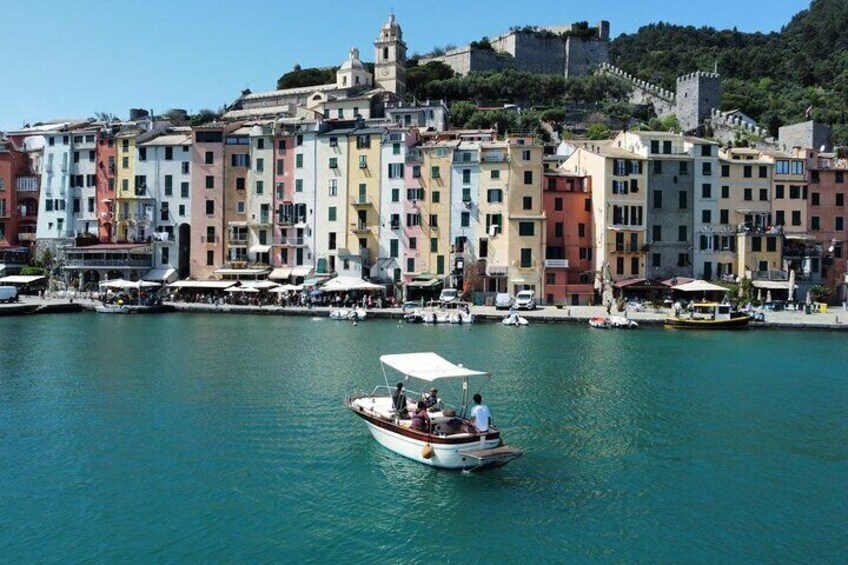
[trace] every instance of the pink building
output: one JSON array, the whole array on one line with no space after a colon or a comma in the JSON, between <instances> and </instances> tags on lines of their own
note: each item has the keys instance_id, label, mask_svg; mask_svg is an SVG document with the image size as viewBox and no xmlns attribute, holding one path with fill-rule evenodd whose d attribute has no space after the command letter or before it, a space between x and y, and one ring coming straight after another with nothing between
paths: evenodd
<instances>
[{"instance_id":1,"label":"pink building","mask_svg":"<svg viewBox=\"0 0 848 565\"><path fill-rule=\"evenodd\" d=\"M196 279L211 279L217 270L225 264L225 250L223 239L225 235L224 218L224 145L225 125L218 123L211 123L193 129L192 162L192 219L190 249L190 276Z\"/></svg>"},{"instance_id":2,"label":"pink building","mask_svg":"<svg viewBox=\"0 0 848 565\"><path fill-rule=\"evenodd\" d=\"M114 136L114 131L107 128L97 132L96 155L97 168L96 173L96 188L97 216L99 224L99 239L106 244L112 242L114 230L114 200L115 194L116 152Z\"/></svg>"},{"instance_id":3,"label":"pink building","mask_svg":"<svg viewBox=\"0 0 848 565\"><path fill-rule=\"evenodd\" d=\"M294 265L293 254L288 244L288 238L293 237L294 225L294 205L293 201L295 157L294 145L295 141L295 135L285 132L275 138L274 190L274 230L271 260L274 267L289 266Z\"/></svg>"}]
</instances>

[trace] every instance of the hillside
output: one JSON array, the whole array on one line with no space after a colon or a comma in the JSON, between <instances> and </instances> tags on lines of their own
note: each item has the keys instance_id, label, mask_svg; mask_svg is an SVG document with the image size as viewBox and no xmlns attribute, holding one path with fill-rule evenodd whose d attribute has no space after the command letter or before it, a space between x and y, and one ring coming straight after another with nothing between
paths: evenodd
<instances>
[{"instance_id":1,"label":"hillside","mask_svg":"<svg viewBox=\"0 0 848 565\"><path fill-rule=\"evenodd\" d=\"M846 122L846 98L848 94L848 33L848 3L844 0L814 0L809 9L799 12L781 31L768 34L678 26L667 23L651 24L630 35L621 35L612 42L611 55L613 63L634 75L672 89L677 76L697 69L712 70L716 65L724 80L722 98L723 109L740 108L772 130L784 123L803 120L807 109L811 107L813 119L833 125L837 143L848 143L848 126Z\"/></svg>"}]
</instances>

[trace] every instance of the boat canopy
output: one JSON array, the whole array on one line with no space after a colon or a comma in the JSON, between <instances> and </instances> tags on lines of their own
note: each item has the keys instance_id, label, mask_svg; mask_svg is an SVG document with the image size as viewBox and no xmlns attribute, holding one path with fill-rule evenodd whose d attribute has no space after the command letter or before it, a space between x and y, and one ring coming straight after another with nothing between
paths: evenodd
<instances>
[{"instance_id":1,"label":"boat canopy","mask_svg":"<svg viewBox=\"0 0 848 565\"><path fill-rule=\"evenodd\" d=\"M433 352L384 355L380 357L380 362L410 377L430 382L440 379L457 378L465 378L475 376L490 376L490 373L472 370L452 363Z\"/></svg>"}]
</instances>

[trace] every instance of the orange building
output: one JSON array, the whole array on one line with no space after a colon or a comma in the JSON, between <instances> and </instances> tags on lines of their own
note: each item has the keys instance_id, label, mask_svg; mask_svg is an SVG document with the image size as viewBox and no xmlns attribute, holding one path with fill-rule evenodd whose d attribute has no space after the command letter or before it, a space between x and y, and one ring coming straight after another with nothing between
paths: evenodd
<instances>
[{"instance_id":1,"label":"orange building","mask_svg":"<svg viewBox=\"0 0 848 565\"><path fill-rule=\"evenodd\" d=\"M591 177L562 171L547 171L544 177L543 205L547 222L545 248L544 275L545 279L545 300L547 304L586 305L593 300L595 271L593 218L591 192Z\"/></svg>"}]
</instances>

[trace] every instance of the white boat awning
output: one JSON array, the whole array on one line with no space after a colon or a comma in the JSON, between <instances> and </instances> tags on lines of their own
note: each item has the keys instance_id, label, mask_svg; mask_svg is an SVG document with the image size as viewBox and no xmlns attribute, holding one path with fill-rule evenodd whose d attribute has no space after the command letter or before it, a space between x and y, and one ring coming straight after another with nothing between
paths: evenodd
<instances>
[{"instance_id":1,"label":"white boat awning","mask_svg":"<svg viewBox=\"0 0 848 565\"><path fill-rule=\"evenodd\" d=\"M176 270L172 268L157 268L149 271L141 278L145 280L161 282L169 282L176 278Z\"/></svg>"},{"instance_id":2,"label":"white boat awning","mask_svg":"<svg viewBox=\"0 0 848 565\"><path fill-rule=\"evenodd\" d=\"M489 373L472 370L453 363L432 352L418 353L384 355L380 357L380 362L410 377L425 381L433 381L448 378L463 378L473 376L489 376Z\"/></svg>"},{"instance_id":3,"label":"white boat awning","mask_svg":"<svg viewBox=\"0 0 848 565\"><path fill-rule=\"evenodd\" d=\"M269 276L270 279L277 280L285 280L290 277L292 272L292 268L284 267L279 267L274 269Z\"/></svg>"},{"instance_id":4,"label":"white boat awning","mask_svg":"<svg viewBox=\"0 0 848 565\"><path fill-rule=\"evenodd\" d=\"M37 276L15 275L10 275L12 276L7 276L0 279L0 284L28 284L47 278L44 276Z\"/></svg>"}]
</instances>

